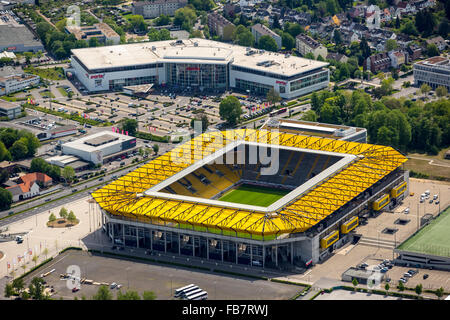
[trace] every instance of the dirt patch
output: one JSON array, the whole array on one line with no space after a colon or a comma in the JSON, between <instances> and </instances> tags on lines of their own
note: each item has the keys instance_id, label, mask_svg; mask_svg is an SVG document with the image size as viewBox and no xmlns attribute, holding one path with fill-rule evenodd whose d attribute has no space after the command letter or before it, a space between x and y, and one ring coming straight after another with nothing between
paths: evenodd
<instances>
[{"instance_id":1,"label":"dirt patch","mask_svg":"<svg viewBox=\"0 0 450 320\"><path fill-rule=\"evenodd\" d=\"M47 222L47 226L53 228L62 228L71 227L77 225L79 222L78 218L76 221L69 221L66 219L61 218L50 222L51 221Z\"/></svg>"}]
</instances>

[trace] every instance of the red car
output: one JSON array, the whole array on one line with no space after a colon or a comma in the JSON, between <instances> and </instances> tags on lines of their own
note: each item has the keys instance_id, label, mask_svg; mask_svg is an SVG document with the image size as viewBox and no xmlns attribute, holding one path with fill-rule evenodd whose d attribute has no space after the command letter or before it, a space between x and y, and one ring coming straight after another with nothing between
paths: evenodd
<instances>
[{"instance_id":1,"label":"red car","mask_svg":"<svg viewBox=\"0 0 450 320\"><path fill-rule=\"evenodd\" d=\"M73 293L78 292L80 289L76 287L75 286L72 290Z\"/></svg>"}]
</instances>

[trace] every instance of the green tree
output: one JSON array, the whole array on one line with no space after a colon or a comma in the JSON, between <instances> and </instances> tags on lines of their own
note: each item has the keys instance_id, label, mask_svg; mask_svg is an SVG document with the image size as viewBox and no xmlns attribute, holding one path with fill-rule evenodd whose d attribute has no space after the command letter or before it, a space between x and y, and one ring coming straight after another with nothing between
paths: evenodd
<instances>
[{"instance_id":1,"label":"green tree","mask_svg":"<svg viewBox=\"0 0 450 320\"><path fill-rule=\"evenodd\" d=\"M162 14L157 18L154 20L154 24L158 26L162 26L169 25L171 22L171 18L167 15Z\"/></svg>"},{"instance_id":2,"label":"green tree","mask_svg":"<svg viewBox=\"0 0 450 320\"><path fill-rule=\"evenodd\" d=\"M266 98L269 103L274 104L282 100L278 92L272 87L267 93Z\"/></svg>"},{"instance_id":3,"label":"green tree","mask_svg":"<svg viewBox=\"0 0 450 320\"><path fill-rule=\"evenodd\" d=\"M52 212L51 215L50 215L48 220L50 221L48 222L52 222L56 220L56 217Z\"/></svg>"},{"instance_id":4,"label":"green tree","mask_svg":"<svg viewBox=\"0 0 450 320\"><path fill-rule=\"evenodd\" d=\"M61 175L67 183L71 183L73 180L75 176L75 171L72 167L68 166L67 166L63 168L62 175Z\"/></svg>"},{"instance_id":5,"label":"green tree","mask_svg":"<svg viewBox=\"0 0 450 320\"><path fill-rule=\"evenodd\" d=\"M321 103L316 92L313 92L311 96L311 108L313 111L317 112L319 111L321 107Z\"/></svg>"},{"instance_id":6,"label":"green tree","mask_svg":"<svg viewBox=\"0 0 450 320\"><path fill-rule=\"evenodd\" d=\"M439 299L443 296L444 292L444 288L442 287L438 288L440 289L436 289L435 293L436 295Z\"/></svg>"},{"instance_id":7,"label":"green tree","mask_svg":"<svg viewBox=\"0 0 450 320\"><path fill-rule=\"evenodd\" d=\"M59 212L59 216L64 219L67 219L68 213L67 209L63 207L62 207Z\"/></svg>"},{"instance_id":8,"label":"green tree","mask_svg":"<svg viewBox=\"0 0 450 320\"><path fill-rule=\"evenodd\" d=\"M358 282L356 278L355 277L352 281L353 287L354 285L354 287L355 292L358 285Z\"/></svg>"},{"instance_id":9,"label":"green tree","mask_svg":"<svg viewBox=\"0 0 450 320\"><path fill-rule=\"evenodd\" d=\"M401 32L410 35L417 36L418 34L418 32L413 22L412 21L408 21L406 24L401 27Z\"/></svg>"},{"instance_id":10,"label":"green tree","mask_svg":"<svg viewBox=\"0 0 450 320\"><path fill-rule=\"evenodd\" d=\"M234 25L228 25L224 27L223 30L222 40L224 41L228 41L232 40L233 35L235 27Z\"/></svg>"},{"instance_id":11,"label":"green tree","mask_svg":"<svg viewBox=\"0 0 450 320\"><path fill-rule=\"evenodd\" d=\"M447 87L440 86L438 87L437 87L435 91L437 96L439 97L443 97L447 96L448 92L446 88Z\"/></svg>"},{"instance_id":12,"label":"green tree","mask_svg":"<svg viewBox=\"0 0 450 320\"><path fill-rule=\"evenodd\" d=\"M5 169L0 169L0 185L6 182L9 178L9 174L7 170Z\"/></svg>"},{"instance_id":13,"label":"green tree","mask_svg":"<svg viewBox=\"0 0 450 320\"><path fill-rule=\"evenodd\" d=\"M159 150L159 145L155 144L152 146L152 148L155 154L158 154Z\"/></svg>"},{"instance_id":14,"label":"green tree","mask_svg":"<svg viewBox=\"0 0 450 320\"><path fill-rule=\"evenodd\" d=\"M12 283L12 286L17 293L19 293L24 289L25 285L25 284L22 278L16 278L18 279L14 279Z\"/></svg>"},{"instance_id":15,"label":"green tree","mask_svg":"<svg viewBox=\"0 0 450 320\"><path fill-rule=\"evenodd\" d=\"M287 32L283 32L282 35L282 44L285 48L286 50L290 50L294 48L295 48L295 39L291 34Z\"/></svg>"},{"instance_id":16,"label":"green tree","mask_svg":"<svg viewBox=\"0 0 450 320\"><path fill-rule=\"evenodd\" d=\"M4 160L8 161L12 160L11 154L10 153L3 142L1 140L0 142L0 161L4 161Z\"/></svg>"},{"instance_id":17,"label":"green tree","mask_svg":"<svg viewBox=\"0 0 450 320\"><path fill-rule=\"evenodd\" d=\"M417 286L416 284L415 290L416 294L420 296L423 291L423 287L422 284L418 284Z\"/></svg>"},{"instance_id":18,"label":"green tree","mask_svg":"<svg viewBox=\"0 0 450 320\"><path fill-rule=\"evenodd\" d=\"M264 35L260 37L258 44L259 48L262 49L269 51L275 52L278 51L278 47L276 42L271 36L267 35Z\"/></svg>"},{"instance_id":19,"label":"green tree","mask_svg":"<svg viewBox=\"0 0 450 320\"><path fill-rule=\"evenodd\" d=\"M186 7L178 9L175 12L174 20L174 24L179 26L183 29L189 32L190 32L194 24L197 19L197 16L194 10L189 7Z\"/></svg>"},{"instance_id":20,"label":"green tree","mask_svg":"<svg viewBox=\"0 0 450 320\"><path fill-rule=\"evenodd\" d=\"M145 23L144 19L142 15L131 15L129 18L130 28L135 31L137 32L141 32L146 31L148 27L146 21Z\"/></svg>"},{"instance_id":21,"label":"green tree","mask_svg":"<svg viewBox=\"0 0 450 320\"><path fill-rule=\"evenodd\" d=\"M420 89L421 93L425 95L429 93L428 92L432 91L431 90L431 87L427 84L425 83L421 85Z\"/></svg>"},{"instance_id":22,"label":"green tree","mask_svg":"<svg viewBox=\"0 0 450 320\"><path fill-rule=\"evenodd\" d=\"M390 288L390 287L389 283L386 283L385 285L386 295L387 295Z\"/></svg>"},{"instance_id":23,"label":"green tree","mask_svg":"<svg viewBox=\"0 0 450 320\"><path fill-rule=\"evenodd\" d=\"M396 41L397 40L392 39L388 39L386 42L385 47L386 51L389 51L397 49L398 45Z\"/></svg>"},{"instance_id":24,"label":"green tree","mask_svg":"<svg viewBox=\"0 0 450 320\"><path fill-rule=\"evenodd\" d=\"M11 283L7 283L5 286L4 292L5 292L4 296L7 298L8 298L16 294L16 291L14 289L12 284Z\"/></svg>"},{"instance_id":25,"label":"green tree","mask_svg":"<svg viewBox=\"0 0 450 320\"><path fill-rule=\"evenodd\" d=\"M439 56L440 53L439 50L435 44L428 44L427 47L427 55L430 57Z\"/></svg>"},{"instance_id":26,"label":"green tree","mask_svg":"<svg viewBox=\"0 0 450 320\"><path fill-rule=\"evenodd\" d=\"M137 132L138 126L138 122L134 119L126 119L122 124L122 128L125 132L128 131L128 134L131 136L135 136Z\"/></svg>"},{"instance_id":27,"label":"green tree","mask_svg":"<svg viewBox=\"0 0 450 320\"><path fill-rule=\"evenodd\" d=\"M73 211L71 210L68 215L67 220L73 223L76 222L77 219Z\"/></svg>"},{"instance_id":28,"label":"green tree","mask_svg":"<svg viewBox=\"0 0 450 320\"><path fill-rule=\"evenodd\" d=\"M14 142L12 146L9 151L10 151L11 155L14 160L20 160L26 157L28 153L27 143L26 139L22 139L22 138L19 140Z\"/></svg>"},{"instance_id":29,"label":"green tree","mask_svg":"<svg viewBox=\"0 0 450 320\"><path fill-rule=\"evenodd\" d=\"M154 300L156 299L156 295L155 294L153 291L144 291L142 295L142 299L145 300Z\"/></svg>"},{"instance_id":30,"label":"green tree","mask_svg":"<svg viewBox=\"0 0 450 320\"><path fill-rule=\"evenodd\" d=\"M403 283L404 282L399 282L397 287L399 291L404 291L405 287Z\"/></svg>"},{"instance_id":31,"label":"green tree","mask_svg":"<svg viewBox=\"0 0 450 320\"><path fill-rule=\"evenodd\" d=\"M313 110L307 110L309 111L305 112L301 119L302 120L306 121L317 122L318 118L318 117L315 111Z\"/></svg>"},{"instance_id":32,"label":"green tree","mask_svg":"<svg viewBox=\"0 0 450 320\"><path fill-rule=\"evenodd\" d=\"M201 123L201 128L202 132L205 132L210 124L207 116L205 113L201 112L201 113L196 114L196 116L192 119L190 124L193 129L195 126L196 121L202 122Z\"/></svg>"},{"instance_id":33,"label":"green tree","mask_svg":"<svg viewBox=\"0 0 450 320\"><path fill-rule=\"evenodd\" d=\"M229 124L234 125L238 122L241 114L242 114L242 110L241 105L238 99L234 96L229 96L222 100L220 104L219 109L219 114L221 118L226 120Z\"/></svg>"},{"instance_id":34,"label":"green tree","mask_svg":"<svg viewBox=\"0 0 450 320\"><path fill-rule=\"evenodd\" d=\"M34 277L31 281L30 285L29 286L29 291L31 298L35 299L36 300L45 300L48 298L47 297L44 293L44 288L45 288L43 283L44 281L43 279L38 277Z\"/></svg>"},{"instance_id":35,"label":"green tree","mask_svg":"<svg viewBox=\"0 0 450 320\"><path fill-rule=\"evenodd\" d=\"M135 291L131 291L131 290L124 293L123 294L120 290L117 294L117 300L141 300L141 298L137 292Z\"/></svg>"},{"instance_id":36,"label":"green tree","mask_svg":"<svg viewBox=\"0 0 450 320\"><path fill-rule=\"evenodd\" d=\"M303 30L302 26L297 23L293 23L287 22L284 26L284 31L288 33L295 39L300 33L304 33L304 28Z\"/></svg>"},{"instance_id":37,"label":"green tree","mask_svg":"<svg viewBox=\"0 0 450 320\"><path fill-rule=\"evenodd\" d=\"M97 38L95 37L91 37L88 42L88 46L91 47L96 47L100 46L100 44ZM57 50L55 50L55 55L56 53L56 51L59 51Z\"/></svg>"},{"instance_id":38,"label":"green tree","mask_svg":"<svg viewBox=\"0 0 450 320\"><path fill-rule=\"evenodd\" d=\"M107 286L103 285L101 285L98 290L96 294L91 298L94 300L112 300L113 298L113 297Z\"/></svg>"},{"instance_id":39,"label":"green tree","mask_svg":"<svg viewBox=\"0 0 450 320\"><path fill-rule=\"evenodd\" d=\"M0 187L0 210L4 210L9 209L12 202L12 196L11 192L5 189Z\"/></svg>"}]
</instances>

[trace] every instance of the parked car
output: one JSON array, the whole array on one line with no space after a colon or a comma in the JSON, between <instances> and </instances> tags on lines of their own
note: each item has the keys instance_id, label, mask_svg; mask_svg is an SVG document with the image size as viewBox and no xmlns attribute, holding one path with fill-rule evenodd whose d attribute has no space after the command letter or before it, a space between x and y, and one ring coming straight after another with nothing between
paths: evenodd
<instances>
[{"instance_id":1,"label":"parked car","mask_svg":"<svg viewBox=\"0 0 450 320\"><path fill-rule=\"evenodd\" d=\"M113 289L117 287L117 283L113 282L112 284L111 282L110 288Z\"/></svg>"},{"instance_id":2,"label":"parked car","mask_svg":"<svg viewBox=\"0 0 450 320\"><path fill-rule=\"evenodd\" d=\"M428 278L430 276L428 274L424 274L423 277L424 280Z\"/></svg>"}]
</instances>

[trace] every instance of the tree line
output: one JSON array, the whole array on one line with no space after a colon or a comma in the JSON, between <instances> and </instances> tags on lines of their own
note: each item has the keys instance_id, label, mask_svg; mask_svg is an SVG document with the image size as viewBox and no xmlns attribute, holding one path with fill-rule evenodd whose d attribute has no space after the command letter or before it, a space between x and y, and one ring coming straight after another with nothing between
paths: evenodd
<instances>
[{"instance_id":1,"label":"tree line","mask_svg":"<svg viewBox=\"0 0 450 320\"><path fill-rule=\"evenodd\" d=\"M331 92L325 91L321 93L313 93L311 97L311 111L305 115L304 120L314 119L321 122L362 127L367 129L369 143L388 145L403 151L416 151L436 154L444 147L450 145L450 107L450 100L446 98L424 104L420 101L414 102L410 100L385 97L378 101L373 102L370 95L361 91L347 92Z\"/></svg>"}]
</instances>

